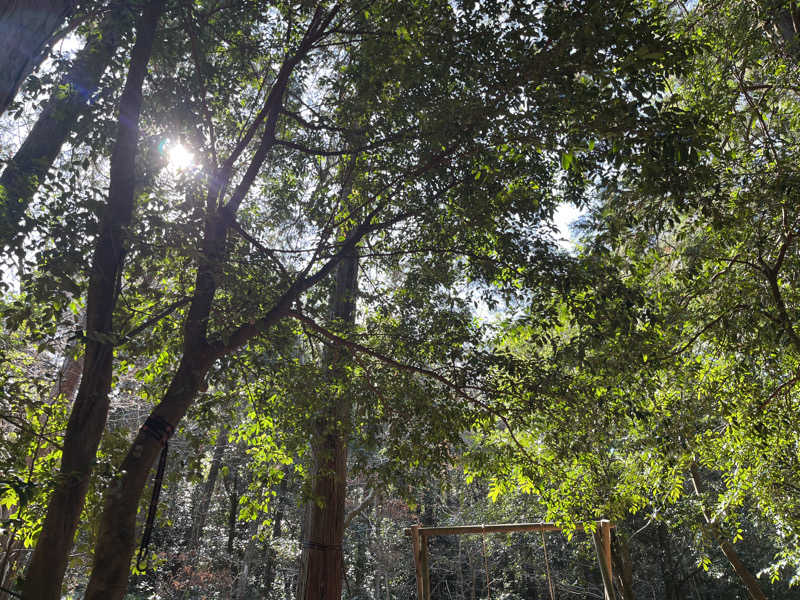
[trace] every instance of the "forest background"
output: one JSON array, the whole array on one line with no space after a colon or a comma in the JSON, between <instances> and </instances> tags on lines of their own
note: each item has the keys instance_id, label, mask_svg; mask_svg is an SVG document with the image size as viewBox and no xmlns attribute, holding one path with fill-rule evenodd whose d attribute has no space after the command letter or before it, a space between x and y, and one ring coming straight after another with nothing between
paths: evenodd
<instances>
[{"instance_id":1,"label":"forest background","mask_svg":"<svg viewBox=\"0 0 800 600\"><path fill-rule=\"evenodd\" d=\"M586 529L602 518L614 520L614 588L621 598L792 598L800 576L798 295L800 8L795 1L658 2L646 1L259 2L243 0L10 1L0 7L0 235L3 271L0 307L0 598L410 598L416 591L410 543L403 533L407 526L548 520L564 528L562 533L434 538L430 543L434 598L600 598L603 586ZM580 215L566 244L553 216L569 208ZM151 543L136 556L143 534Z\"/></svg>"}]
</instances>

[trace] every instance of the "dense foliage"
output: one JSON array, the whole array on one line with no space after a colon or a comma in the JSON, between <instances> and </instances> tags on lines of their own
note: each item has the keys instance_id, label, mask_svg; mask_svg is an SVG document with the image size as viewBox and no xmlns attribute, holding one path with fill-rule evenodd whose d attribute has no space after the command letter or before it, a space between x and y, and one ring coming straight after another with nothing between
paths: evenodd
<instances>
[{"instance_id":1,"label":"dense foliage","mask_svg":"<svg viewBox=\"0 0 800 600\"><path fill-rule=\"evenodd\" d=\"M3 272L0 306L0 594L54 599L64 592L94 598L317 598L323 589L337 598L408 598L417 593L407 526L546 520L562 525L564 534L437 538L431 542L433 597L545 598L602 596L602 584L588 530L603 517L617 523L612 554L622 598L788 598L800 576L797 385L800 380L798 312L798 88L800 15L795 4L775 1L672 3L625 1L258 2L207 0L111 0L70 5L59 13L35 69L0 119L0 238ZM147 518L153 467L174 425L152 543L141 561L133 555ZM569 245L558 244L557 214L567 204L583 212Z\"/></svg>"}]
</instances>

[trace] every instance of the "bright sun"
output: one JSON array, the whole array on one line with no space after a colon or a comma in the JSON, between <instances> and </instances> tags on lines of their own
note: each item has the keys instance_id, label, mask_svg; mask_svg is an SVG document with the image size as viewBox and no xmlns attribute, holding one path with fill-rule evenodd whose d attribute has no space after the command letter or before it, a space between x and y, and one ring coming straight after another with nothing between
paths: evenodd
<instances>
[{"instance_id":1,"label":"bright sun","mask_svg":"<svg viewBox=\"0 0 800 600\"><path fill-rule=\"evenodd\" d=\"M176 143L170 145L167 151L167 155L168 165L173 169L179 171L190 168L194 163L194 156L192 152L180 143Z\"/></svg>"}]
</instances>

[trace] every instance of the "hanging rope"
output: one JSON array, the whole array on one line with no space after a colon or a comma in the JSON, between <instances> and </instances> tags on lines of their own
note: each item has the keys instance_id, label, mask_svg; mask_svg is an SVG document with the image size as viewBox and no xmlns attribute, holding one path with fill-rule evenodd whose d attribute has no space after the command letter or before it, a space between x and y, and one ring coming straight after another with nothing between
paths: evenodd
<instances>
[{"instance_id":1,"label":"hanging rope","mask_svg":"<svg viewBox=\"0 0 800 600\"><path fill-rule=\"evenodd\" d=\"M542 530L540 531L542 540L546 570L547 582L551 600L555 600L554 587L552 581L551 575L548 555L545 538L544 531Z\"/></svg>"},{"instance_id":2,"label":"hanging rope","mask_svg":"<svg viewBox=\"0 0 800 600\"><path fill-rule=\"evenodd\" d=\"M150 415L142 427L141 431L151 436L162 445L158 468L153 484L153 489L146 522L140 547L138 552L136 565L139 572L147 569L147 560L142 566L142 560L146 558L154 524L166 463L168 448L168 441L174 431L174 427L159 415Z\"/></svg>"},{"instance_id":3,"label":"hanging rope","mask_svg":"<svg viewBox=\"0 0 800 600\"><path fill-rule=\"evenodd\" d=\"M481 532L482 539L483 559L484 563L486 583L487 593L487 599L491 600L490 585L490 581L488 568L487 555L485 541L485 525L482 525L482 534Z\"/></svg>"}]
</instances>

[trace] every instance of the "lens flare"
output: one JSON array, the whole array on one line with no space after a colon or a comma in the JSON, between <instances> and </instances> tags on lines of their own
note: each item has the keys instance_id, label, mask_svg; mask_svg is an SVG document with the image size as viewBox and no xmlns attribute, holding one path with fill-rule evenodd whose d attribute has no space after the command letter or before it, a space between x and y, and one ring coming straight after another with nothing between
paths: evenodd
<instances>
[{"instance_id":1,"label":"lens flare","mask_svg":"<svg viewBox=\"0 0 800 600\"><path fill-rule=\"evenodd\" d=\"M175 170L180 171L188 169L194 165L194 154L186 147L179 143L178 143L168 145L167 154L167 160L169 167Z\"/></svg>"}]
</instances>

